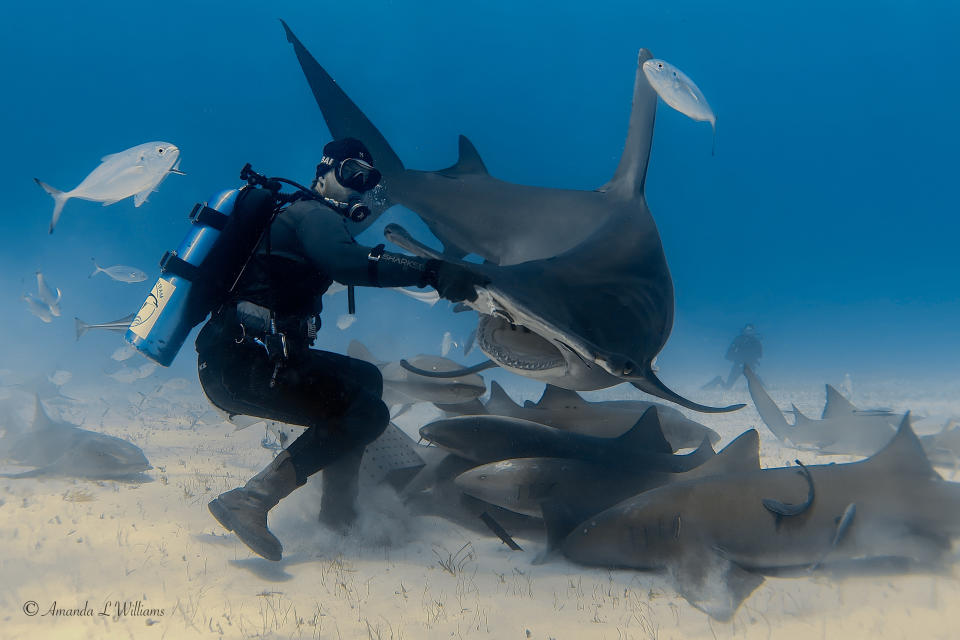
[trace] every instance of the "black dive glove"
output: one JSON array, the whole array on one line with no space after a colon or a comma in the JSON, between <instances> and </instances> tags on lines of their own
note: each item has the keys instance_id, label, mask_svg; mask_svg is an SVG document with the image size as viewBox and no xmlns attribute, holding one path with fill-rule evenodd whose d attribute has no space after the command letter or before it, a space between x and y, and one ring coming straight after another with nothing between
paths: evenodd
<instances>
[{"instance_id":1,"label":"black dive glove","mask_svg":"<svg viewBox=\"0 0 960 640\"><path fill-rule=\"evenodd\" d=\"M491 281L485 277L457 264L435 259L431 259L426 262L424 274L425 283L435 288L441 297L452 302L473 301L477 299L476 287L487 285Z\"/></svg>"}]
</instances>

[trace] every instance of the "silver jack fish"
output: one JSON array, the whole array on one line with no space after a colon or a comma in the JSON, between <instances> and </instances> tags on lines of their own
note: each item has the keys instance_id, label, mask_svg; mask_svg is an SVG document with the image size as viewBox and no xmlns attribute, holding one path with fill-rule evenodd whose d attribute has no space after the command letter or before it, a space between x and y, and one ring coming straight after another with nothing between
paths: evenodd
<instances>
[{"instance_id":1,"label":"silver jack fish","mask_svg":"<svg viewBox=\"0 0 960 640\"><path fill-rule=\"evenodd\" d=\"M93 264L96 270L88 276L91 278L102 272L114 280L127 283L137 283L146 280L147 276L145 272L136 268L124 265L117 265L105 268L98 265L95 258L92 258Z\"/></svg>"},{"instance_id":2,"label":"silver jack fish","mask_svg":"<svg viewBox=\"0 0 960 640\"><path fill-rule=\"evenodd\" d=\"M101 202L106 206L133 195L135 207L140 207L169 173L183 174L178 169L180 149L168 142L156 141L142 144L120 152L102 157L100 166L95 169L76 187L69 191L61 191L35 178L38 185L54 198L55 204L49 229L52 234L67 199L76 198Z\"/></svg>"},{"instance_id":3,"label":"silver jack fish","mask_svg":"<svg viewBox=\"0 0 960 640\"><path fill-rule=\"evenodd\" d=\"M642 66L644 73L650 84L661 98L671 107L696 121L706 121L710 123L715 137L716 131L716 118L702 92L692 80L679 69L670 63L660 59L652 59L644 62Z\"/></svg>"},{"instance_id":4,"label":"silver jack fish","mask_svg":"<svg viewBox=\"0 0 960 640\"><path fill-rule=\"evenodd\" d=\"M63 293L57 287L55 296L53 290L46 281L42 272L38 271L36 273L39 299L48 306L50 314L54 316L60 316L61 313L59 304Z\"/></svg>"}]
</instances>

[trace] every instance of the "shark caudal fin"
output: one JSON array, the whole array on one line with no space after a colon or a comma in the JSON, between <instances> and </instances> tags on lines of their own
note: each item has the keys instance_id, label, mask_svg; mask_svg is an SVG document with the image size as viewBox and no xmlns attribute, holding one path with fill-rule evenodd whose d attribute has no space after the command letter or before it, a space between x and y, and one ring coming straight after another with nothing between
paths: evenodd
<instances>
[{"instance_id":1,"label":"shark caudal fin","mask_svg":"<svg viewBox=\"0 0 960 640\"><path fill-rule=\"evenodd\" d=\"M696 403L681 396L666 386L656 375L648 365L641 377L626 378L634 387L648 394L667 400L685 408L704 413L723 413L737 410L745 406L744 404L737 404L724 407L712 407Z\"/></svg>"},{"instance_id":2,"label":"shark caudal fin","mask_svg":"<svg viewBox=\"0 0 960 640\"><path fill-rule=\"evenodd\" d=\"M638 57L632 106L626 143L618 166L612 179L598 190L628 198L641 197L644 192L645 180L649 161L657 103L657 95L643 72L643 62L654 58L649 50L641 48Z\"/></svg>"},{"instance_id":3,"label":"shark caudal fin","mask_svg":"<svg viewBox=\"0 0 960 640\"><path fill-rule=\"evenodd\" d=\"M375 165L387 181L394 176L404 171L404 165L381 133L304 46L285 22L281 20L287 39L293 46L298 60L332 136L336 139L350 137L358 138L366 145L373 157Z\"/></svg>"},{"instance_id":4,"label":"shark caudal fin","mask_svg":"<svg viewBox=\"0 0 960 640\"><path fill-rule=\"evenodd\" d=\"M79 340L81 336L85 334L92 326L77 317L75 317L76 339Z\"/></svg>"},{"instance_id":5,"label":"shark caudal fin","mask_svg":"<svg viewBox=\"0 0 960 640\"><path fill-rule=\"evenodd\" d=\"M791 428L783 414L764 389L756 375L749 366L744 366L743 372L748 384L749 393L762 420L774 435L782 441L790 441Z\"/></svg>"},{"instance_id":6,"label":"shark caudal fin","mask_svg":"<svg viewBox=\"0 0 960 640\"><path fill-rule=\"evenodd\" d=\"M55 204L49 228L49 233L52 234L55 226L58 221L65 203L70 197L67 193L57 189L43 182L34 177L35 182L54 198Z\"/></svg>"}]
</instances>

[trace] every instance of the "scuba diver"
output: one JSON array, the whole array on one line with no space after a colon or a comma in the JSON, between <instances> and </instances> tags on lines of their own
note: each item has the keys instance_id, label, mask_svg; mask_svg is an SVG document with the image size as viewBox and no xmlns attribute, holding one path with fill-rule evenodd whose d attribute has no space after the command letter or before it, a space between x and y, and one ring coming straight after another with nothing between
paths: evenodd
<instances>
[{"instance_id":1,"label":"scuba diver","mask_svg":"<svg viewBox=\"0 0 960 640\"><path fill-rule=\"evenodd\" d=\"M488 281L456 264L387 252L382 244L372 248L357 245L346 225L347 219L361 221L371 212L362 201L362 194L375 187L381 178L366 147L357 139L345 138L326 144L310 191L302 191L274 218L225 301L202 328L196 340L200 383L211 403L232 414L243 414L305 426L306 431L242 487L222 493L208 504L211 514L226 528L234 532L251 550L269 560L280 561L283 546L267 527L267 512L319 470L324 470L320 521L344 534L355 519L360 464L366 445L375 440L389 424L389 412L382 400L382 376L375 365L342 355L311 349L319 323L322 295L335 280L345 285L378 287L431 286L450 301L476 300L476 288Z\"/></svg>"},{"instance_id":2,"label":"scuba diver","mask_svg":"<svg viewBox=\"0 0 960 640\"><path fill-rule=\"evenodd\" d=\"M730 389L737 380L743 374L744 366L749 366L752 370L756 370L759 361L762 356L762 344L753 324L746 324L740 332L731 343L725 355L725 359L732 362L731 369L725 382L721 376L717 376L701 388L708 389L719 387Z\"/></svg>"}]
</instances>

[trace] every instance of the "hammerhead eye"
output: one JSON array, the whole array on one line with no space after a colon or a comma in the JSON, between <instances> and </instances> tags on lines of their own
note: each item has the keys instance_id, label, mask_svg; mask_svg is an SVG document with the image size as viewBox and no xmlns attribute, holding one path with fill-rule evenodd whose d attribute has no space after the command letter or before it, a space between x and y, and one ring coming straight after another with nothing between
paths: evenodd
<instances>
[{"instance_id":1,"label":"hammerhead eye","mask_svg":"<svg viewBox=\"0 0 960 640\"><path fill-rule=\"evenodd\" d=\"M479 477L480 480L485 480L487 479L487 475L483 474L482 473Z\"/></svg>"}]
</instances>

